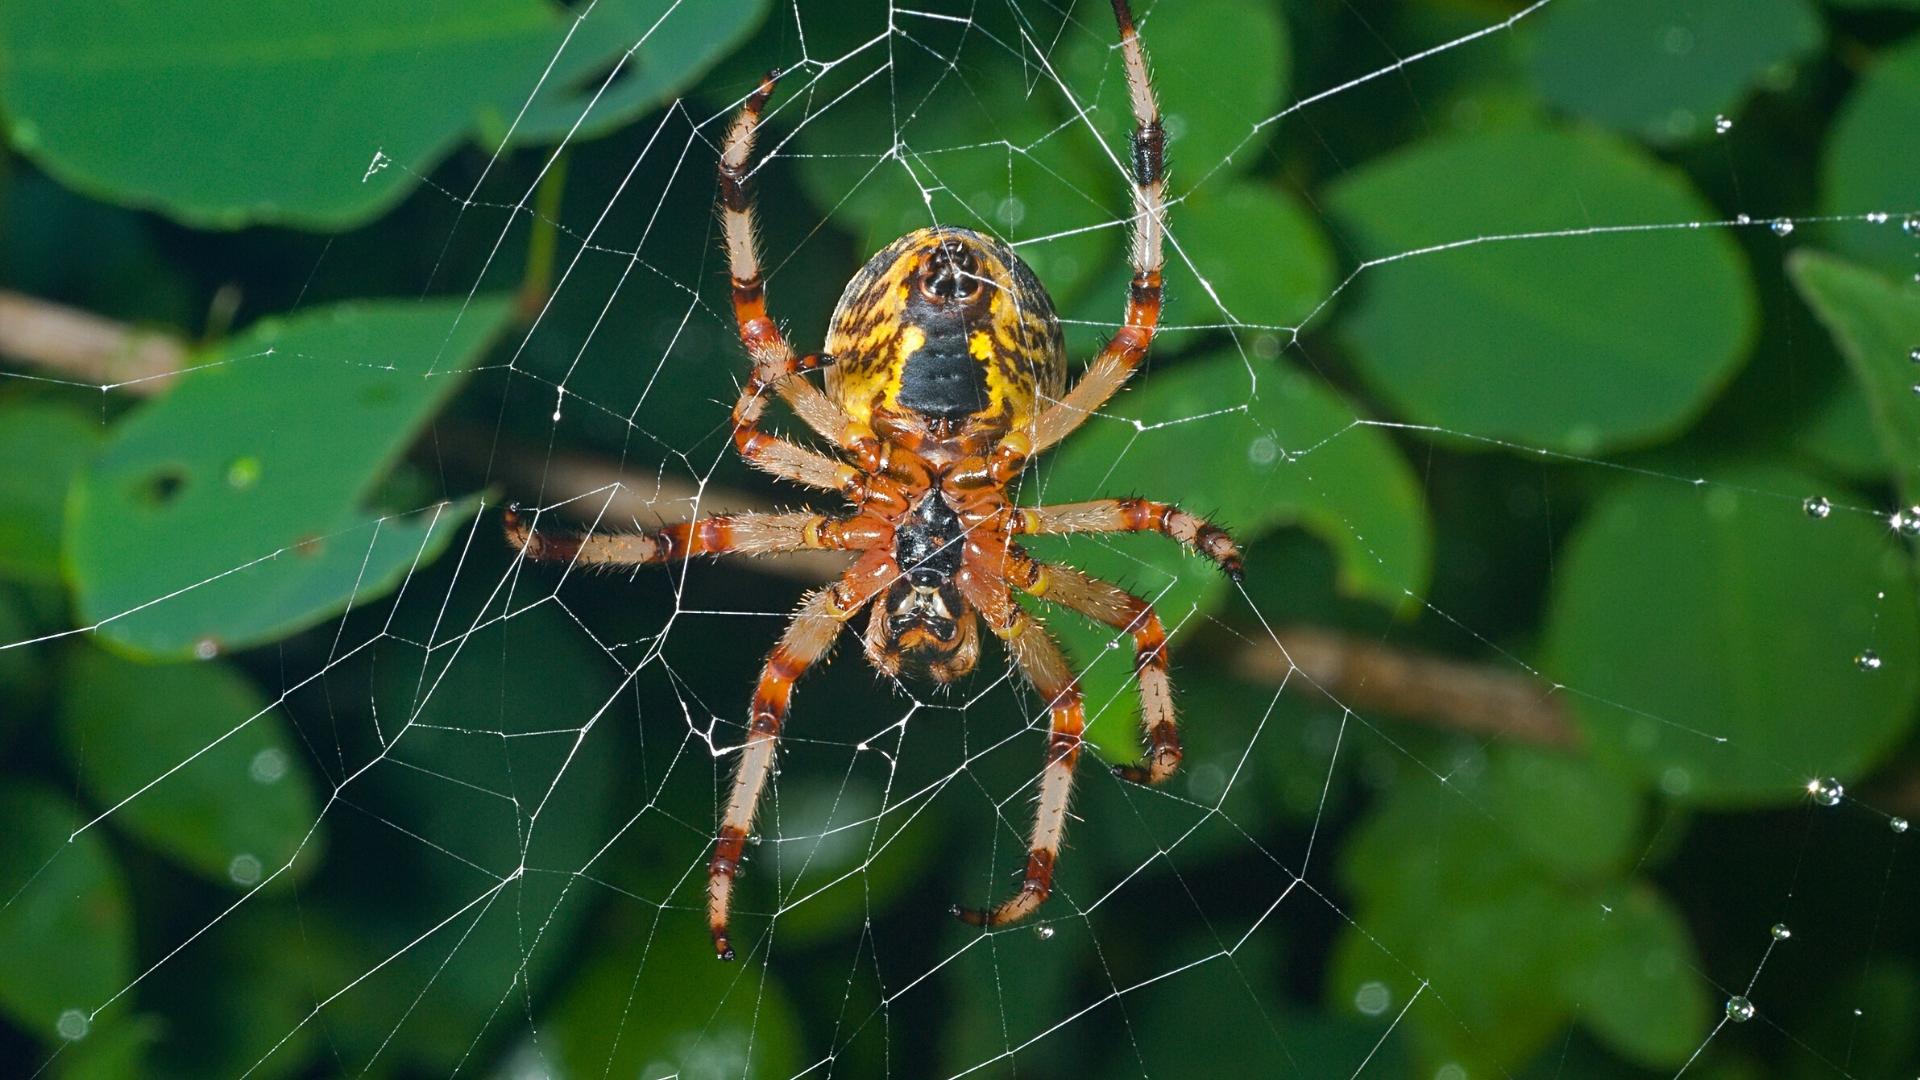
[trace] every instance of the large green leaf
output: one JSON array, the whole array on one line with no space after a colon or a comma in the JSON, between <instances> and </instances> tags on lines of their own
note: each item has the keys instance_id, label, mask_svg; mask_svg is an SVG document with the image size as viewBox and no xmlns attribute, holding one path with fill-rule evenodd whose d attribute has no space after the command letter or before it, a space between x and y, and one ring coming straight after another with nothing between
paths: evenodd
<instances>
[{"instance_id":1,"label":"large green leaf","mask_svg":"<svg viewBox=\"0 0 1920 1080\"><path fill-rule=\"evenodd\" d=\"M1343 589L1394 609L1427 587L1432 532L1418 483L1384 430L1363 424L1353 406L1317 381L1292 368L1262 361L1255 370L1236 352L1226 351L1143 376L1140 388L1121 396L1112 413L1091 419L1049 463L1035 500L1050 503L1132 494L1179 503L1220 523L1245 544L1272 529L1293 524L1307 529L1335 551ZM1231 593L1218 568L1162 537L1032 544L1036 552L1124 584L1154 602L1170 628L1216 609ZM1115 721L1132 712L1125 690L1133 668L1121 653L1108 654L1115 634L1064 612L1051 620L1080 664L1090 713L1111 713ZM1109 723L1095 737L1119 737L1125 726ZM1248 562L1248 575L1262 573L1257 553Z\"/></svg>"},{"instance_id":2,"label":"large green leaf","mask_svg":"<svg viewBox=\"0 0 1920 1080\"><path fill-rule=\"evenodd\" d=\"M1279 327L1298 326L1330 292L1335 271L1332 252L1316 218L1296 199L1279 187L1246 181L1229 181L1200 188L1180 204L1172 226L1179 249L1168 256L1166 292L1174 306L1169 320L1176 323L1216 323L1228 315L1240 323Z\"/></svg>"},{"instance_id":3,"label":"large green leaf","mask_svg":"<svg viewBox=\"0 0 1920 1080\"><path fill-rule=\"evenodd\" d=\"M368 219L403 197L448 152L471 137L491 151L517 121L516 140L558 140L578 121L583 135L604 132L679 91L761 19L767 0L603 0L577 15L544 0L464 0L457 4L395 4L379 0L273 0L241 4L155 4L118 0L84 5L0 5L0 100L5 100L13 143L63 181L104 199L154 208L192 224L223 228L264 221L335 230ZM589 108L608 71L638 44L619 77Z\"/></svg>"},{"instance_id":4,"label":"large green leaf","mask_svg":"<svg viewBox=\"0 0 1920 1080\"><path fill-rule=\"evenodd\" d=\"M39 582L58 582L60 543L68 486L100 440L102 427L98 419L77 408L51 402L27 400L0 403L0 505L8 508L0 516L0 576Z\"/></svg>"},{"instance_id":5,"label":"large green leaf","mask_svg":"<svg viewBox=\"0 0 1920 1080\"><path fill-rule=\"evenodd\" d=\"M1920 409L1916 409L1916 387L1920 387L1920 291L1901 286L1874 272L1817 252L1801 253L1788 264L1794 282L1836 340L1856 378L1885 467L1908 506L1920 502Z\"/></svg>"},{"instance_id":6,"label":"large green leaf","mask_svg":"<svg viewBox=\"0 0 1920 1080\"><path fill-rule=\"evenodd\" d=\"M299 753L283 727L284 720L240 673L221 663L143 665L92 649L80 649L68 658L62 733L73 765L90 797L103 808L114 808L109 821L209 878L247 888L293 863L293 873L302 874L316 865L322 845L315 828L320 812Z\"/></svg>"},{"instance_id":7,"label":"large green leaf","mask_svg":"<svg viewBox=\"0 0 1920 1080\"><path fill-rule=\"evenodd\" d=\"M1527 22L1534 78L1547 101L1655 142L1672 142L1715 132L1716 117L1734 112L1750 89L1778 66L1796 61L1819 47L1825 34L1818 14L1809 0L1699 0L1678 4L1668 0L1559 0Z\"/></svg>"},{"instance_id":8,"label":"large green leaf","mask_svg":"<svg viewBox=\"0 0 1920 1080\"><path fill-rule=\"evenodd\" d=\"M260 324L203 360L168 396L128 416L76 486L70 510L67 552L80 617L122 648L166 659L236 649L284 636L385 593L415 565L432 560L471 509L469 502L385 517L364 506L373 488L509 318L506 299L348 304Z\"/></svg>"},{"instance_id":9,"label":"large green leaf","mask_svg":"<svg viewBox=\"0 0 1920 1080\"><path fill-rule=\"evenodd\" d=\"M1431 1062L1455 1060L1474 1066L1469 1075L1499 1075L1533 1055L1568 1023L1581 1022L1616 1050L1650 1065L1671 1067L1682 1061L1708 1029L1703 989L1691 974L1697 964L1693 947L1670 905L1646 886L1617 877L1633 859L1637 814L1632 802L1615 795L1596 802L1591 793L1616 786L1589 763L1508 749L1497 752L1491 769L1456 768L1443 783L1417 776L1396 785L1346 846L1339 874L1355 895L1354 922L1336 946L1331 988L1335 1000L1349 1001L1370 983L1396 1007L1419 994L1424 1004L1407 1010L1413 1041ZM1541 844L1555 833L1586 853L1572 859ZM1659 1016L1648 1030L1627 1030L1633 1017ZM1559 796L1575 789L1587 792L1568 804ZM1396 1014L1389 1008L1379 1013L1383 1025Z\"/></svg>"},{"instance_id":10,"label":"large green leaf","mask_svg":"<svg viewBox=\"0 0 1920 1080\"><path fill-rule=\"evenodd\" d=\"M1669 435L1695 417L1743 361L1755 331L1755 299L1737 249L1725 231L1689 229L1506 239L1518 233L1674 224L1717 217L1680 174L1629 145L1601 134L1523 127L1425 142L1356 171L1329 189L1329 204L1349 223L1361 254L1368 259L1406 257L1368 269L1356 282L1359 300L1339 327L1367 381L1406 417L1465 434L1587 453Z\"/></svg>"},{"instance_id":11,"label":"large green leaf","mask_svg":"<svg viewBox=\"0 0 1920 1080\"><path fill-rule=\"evenodd\" d=\"M1825 237L1830 245L1881 270L1906 277L1920 270L1920 232L1907 222L1920 215L1920 193L1916 193L1914 178L1920 171L1920 128L1912 120L1920 111L1920 35L1876 57L1835 118L1821 167L1821 204L1823 212L1853 218L1871 213L1887 216L1865 224L1855 220L1824 227Z\"/></svg>"},{"instance_id":12,"label":"large green leaf","mask_svg":"<svg viewBox=\"0 0 1920 1080\"><path fill-rule=\"evenodd\" d=\"M0 788L0 1005L1 1009L40 1040L85 1037L93 1011L126 986L132 977L132 928L125 884L99 830L76 833L83 821L63 798L39 786L10 782Z\"/></svg>"},{"instance_id":13,"label":"large green leaf","mask_svg":"<svg viewBox=\"0 0 1920 1080\"><path fill-rule=\"evenodd\" d=\"M1815 491L1813 480L1782 470L1744 470L1722 476L1711 489L1656 478L1631 482L1602 498L1556 561L1556 588L1548 619L1545 670L1572 690L1566 697L1596 754L1644 782L1714 805L1790 803L1806 798L1804 783L1819 776L1856 780L1902 738L1910 726L1920 679L1920 634L1909 561L1881 518L1840 509L1823 520L1802 512L1801 496ZM1859 670L1854 658L1869 648L1882 658L1880 670Z\"/></svg>"}]
</instances>

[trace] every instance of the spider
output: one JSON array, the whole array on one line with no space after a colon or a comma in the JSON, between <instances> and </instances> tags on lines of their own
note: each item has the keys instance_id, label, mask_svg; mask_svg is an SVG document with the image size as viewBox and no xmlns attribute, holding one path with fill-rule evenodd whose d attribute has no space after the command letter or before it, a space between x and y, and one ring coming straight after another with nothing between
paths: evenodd
<instances>
[{"instance_id":1,"label":"spider","mask_svg":"<svg viewBox=\"0 0 1920 1080\"><path fill-rule=\"evenodd\" d=\"M667 563L703 556L829 549L856 555L833 583L807 595L764 664L709 868L707 917L718 957L733 960L728 917L734 884L798 678L826 657L843 627L866 609L865 655L885 675L917 674L945 684L970 673L979 657L981 619L1048 706L1050 728L1029 852L1018 891L988 910L952 909L966 923L993 928L1028 917L1051 893L1084 722L1081 690L1060 648L1012 592L1068 608L1133 637L1145 754L1114 771L1128 781L1157 785L1173 774L1181 758L1163 625L1148 602L1072 567L1035 561L1015 540L1018 536L1156 531L1197 550L1239 580L1242 556L1226 532L1170 504L1133 498L1019 507L1006 490L1037 455L1062 441L1118 391L1147 354L1161 306L1164 132L1127 0L1112 0L1134 122L1130 165L1135 219L1130 254L1133 273L1123 323L1070 390L1060 323L1044 286L1006 244L964 228L932 227L909 233L875 255L846 286L833 315L824 353L798 355L768 314L747 184L754 140L779 73L770 73L744 103L722 145L717 184L736 322L753 367L732 411L732 442L748 463L781 479L843 496L850 508L838 513L744 513L705 517L652 532L567 536L542 534L511 509L504 521L508 540L527 559L609 567ZM775 391L810 429L838 449L837 458L760 430L768 391ZM799 375L823 369L824 390Z\"/></svg>"}]
</instances>

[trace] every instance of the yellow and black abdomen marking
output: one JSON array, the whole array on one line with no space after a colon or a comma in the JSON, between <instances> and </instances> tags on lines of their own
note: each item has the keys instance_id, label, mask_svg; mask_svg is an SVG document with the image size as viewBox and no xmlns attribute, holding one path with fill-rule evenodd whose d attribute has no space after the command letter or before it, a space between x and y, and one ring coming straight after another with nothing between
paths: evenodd
<instances>
[{"instance_id":1,"label":"yellow and black abdomen marking","mask_svg":"<svg viewBox=\"0 0 1920 1080\"><path fill-rule=\"evenodd\" d=\"M876 254L847 285L833 317L826 348L834 359L828 374L828 390L855 420L870 423L875 411L912 414L945 421L970 421L1003 431L1029 425L1039 408L1062 392L1066 378L1064 340L1050 299L1035 275L1005 244L966 229L932 228L912 232Z\"/></svg>"}]
</instances>

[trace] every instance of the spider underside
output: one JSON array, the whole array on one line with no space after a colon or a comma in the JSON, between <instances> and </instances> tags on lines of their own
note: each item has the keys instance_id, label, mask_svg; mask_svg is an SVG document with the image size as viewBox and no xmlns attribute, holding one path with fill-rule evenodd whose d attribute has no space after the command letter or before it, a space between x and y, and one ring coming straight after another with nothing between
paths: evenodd
<instances>
[{"instance_id":1,"label":"spider underside","mask_svg":"<svg viewBox=\"0 0 1920 1080\"><path fill-rule=\"evenodd\" d=\"M1044 287L1007 245L967 229L940 227L914 231L876 254L848 284L834 313L824 353L797 354L768 314L746 182L754 139L777 77L770 74L745 102L729 130L719 163L720 202L736 322L753 367L732 412L733 445L750 464L780 478L845 497L850 508L839 513L748 513L710 516L649 532L562 536L539 533L513 510L506 515L507 539L529 559L603 565L661 564L695 557L824 549L856 553L837 580L807 595L761 671L734 781L709 865L708 914L716 953L729 961L731 893L797 679L828 654L842 627L869 610L863 638L867 659L885 675L918 674L945 684L971 672L980 654L979 622L1004 643L1019 670L1048 704L1050 728L1029 854L1018 891L989 910L954 909L973 925L998 926L1027 917L1050 895L1084 723L1081 691L1058 645L1012 596L1015 589L1132 635L1146 755L1115 771L1130 781L1159 784L1176 770L1181 754L1162 623L1147 601L1069 566L1035 561L1015 539L1020 536L1155 531L1187 544L1238 578L1241 554L1224 531L1172 505L1135 498L1035 507L1016 506L1005 491L1034 457L1063 440L1117 392L1144 358L1160 317L1164 134L1127 0L1113 0L1132 111L1133 273L1123 323L1070 389L1060 324ZM834 445L837 458L759 429L770 389L814 432ZM798 375L823 367L824 390Z\"/></svg>"}]
</instances>

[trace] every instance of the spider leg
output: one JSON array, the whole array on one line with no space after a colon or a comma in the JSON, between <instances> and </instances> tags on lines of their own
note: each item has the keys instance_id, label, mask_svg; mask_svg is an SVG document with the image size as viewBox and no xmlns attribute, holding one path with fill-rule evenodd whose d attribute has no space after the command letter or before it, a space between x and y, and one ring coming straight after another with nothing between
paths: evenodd
<instances>
[{"instance_id":1,"label":"spider leg","mask_svg":"<svg viewBox=\"0 0 1920 1080\"><path fill-rule=\"evenodd\" d=\"M1130 100L1135 123L1131 141L1130 166L1135 219L1130 256L1133 271L1124 322L1070 390L1036 419L1032 450L1035 454L1061 441L1117 392L1144 358L1160 318L1164 220L1164 161L1165 135L1148 73L1146 54L1135 29L1127 0L1113 0Z\"/></svg>"},{"instance_id":2,"label":"spider leg","mask_svg":"<svg viewBox=\"0 0 1920 1080\"><path fill-rule=\"evenodd\" d=\"M1067 816L1074 767L1081 748L1084 720L1081 691L1061 650L1040 624L1011 601L1003 586L999 590L1003 603L982 611L995 633L1003 639L1021 672L1048 703L1050 724L1048 741L1028 855L1020 887L1013 896L986 910L953 907L953 913L969 925L995 927L1024 919L1049 897Z\"/></svg>"},{"instance_id":3,"label":"spider leg","mask_svg":"<svg viewBox=\"0 0 1920 1080\"><path fill-rule=\"evenodd\" d=\"M1052 535L1131 532L1160 532L1214 561L1236 582L1243 577L1242 553L1226 531L1171 504L1135 498L1118 498L1049 506L1017 508L1013 513L1014 533L1026 535Z\"/></svg>"},{"instance_id":4,"label":"spider leg","mask_svg":"<svg viewBox=\"0 0 1920 1080\"><path fill-rule=\"evenodd\" d=\"M1183 757L1168 668L1166 637L1163 624L1150 603L1114 585L1070 566L1039 563L1016 547L1009 551L1008 576L1031 595L1074 611L1134 637L1135 665L1145 751L1143 763L1114 766L1115 774L1135 783L1160 784L1174 773Z\"/></svg>"},{"instance_id":5,"label":"spider leg","mask_svg":"<svg viewBox=\"0 0 1920 1080\"><path fill-rule=\"evenodd\" d=\"M819 549L842 550L864 549L886 541L886 525L863 515L841 520L814 513L748 513L715 515L671 525L657 531L598 532L587 535L541 533L513 507L504 513L504 528L508 543L534 561L562 561L597 567L632 566L683 561L694 557L733 554L760 555Z\"/></svg>"},{"instance_id":6,"label":"spider leg","mask_svg":"<svg viewBox=\"0 0 1920 1080\"><path fill-rule=\"evenodd\" d=\"M812 666L827 657L842 625L855 616L898 571L888 551L869 551L834 583L808 596L767 658L753 697L747 738L741 748L734 781L709 866L708 917L717 956L723 960L735 959L729 933L730 899L758 803L774 762L777 742L789 708L794 685Z\"/></svg>"},{"instance_id":7,"label":"spider leg","mask_svg":"<svg viewBox=\"0 0 1920 1080\"><path fill-rule=\"evenodd\" d=\"M768 313L763 274L757 250L755 216L748 190L749 164L762 113L773 92L779 73L769 73L743 104L726 136L718 167L720 208L731 280L732 302L739 334L754 364L734 410L734 439L737 450L752 463L786 478L815 483L788 473L794 470L804 471L802 454L827 462L824 457L789 443L775 449L757 429L765 407L765 390L772 387L810 428L844 448L878 452L870 433L857 432L844 410L810 381L795 377L831 362L819 354L798 355ZM818 475L818 462L805 462Z\"/></svg>"}]
</instances>

